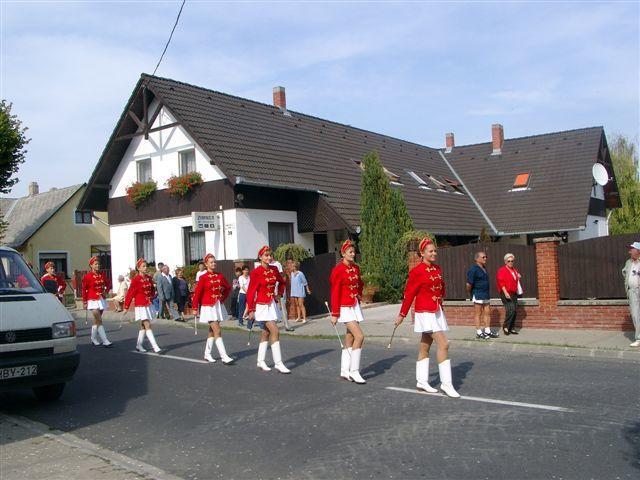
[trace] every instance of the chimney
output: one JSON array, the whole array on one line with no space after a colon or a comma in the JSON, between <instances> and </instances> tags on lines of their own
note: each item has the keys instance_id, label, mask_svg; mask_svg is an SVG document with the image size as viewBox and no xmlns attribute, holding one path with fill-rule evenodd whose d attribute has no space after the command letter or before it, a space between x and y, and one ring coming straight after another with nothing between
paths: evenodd
<instances>
[{"instance_id":1,"label":"chimney","mask_svg":"<svg viewBox=\"0 0 640 480\"><path fill-rule=\"evenodd\" d=\"M30 182L28 188L29 196L33 196L39 194L39 187L37 182Z\"/></svg>"},{"instance_id":2,"label":"chimney","mask_svg":"<svg viewBox=\"0 0 640 480\"><path fill-rule=\"evenodd\" d=\"M446 146L445 153L450 153L454 147L455 146L454 133L450 132L451 133L446 133Z\"/></svg>"},{"instance_id":3,"label":"chimney","mask_svg":"<svg viewBox=\"0 0 640 480\"><path fill-rule=\"evenodd\" d=\"M281 86L277 86L273 88L273 105L286 112L286 101L285 88Z\"/></svg>"},{"instance_id":4,"label":"chimney","mask_svg":"<svg viewBox=\"0 0 640 480\"><path fill-rule=\"evenodd\" d=\"M492 142L493 148L492 155L501 155L502 148L504 141L504 132L502 124L492 124Z\"/></svg>"}]
</instances>

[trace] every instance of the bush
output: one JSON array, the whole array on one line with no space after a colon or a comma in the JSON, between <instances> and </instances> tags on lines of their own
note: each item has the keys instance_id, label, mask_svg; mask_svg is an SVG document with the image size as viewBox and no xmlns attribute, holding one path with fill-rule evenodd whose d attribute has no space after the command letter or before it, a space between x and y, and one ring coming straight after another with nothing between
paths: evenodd
<instances>
[{"instance_id":1,"label":"bush","mask_svg":"<svg viewBox=\"0 0 640 480\"><path fill-rule=\"evenodd\" d=\"M410 230L403 234L398 241L398 248L403 248L407 251L417 251L419 244L425 237L429 237L436 244L436 238L430 233L426 231L422 230Z\"/></svg>"},{"instance_id":2,"label":"bush","mask_svg":"<svg viewBox=\"0 0 640 480\"><path fill-rule=\"evenodd\" d=\"M282 244L275 250L274 254L274 258L282 264L284 265L289 260L295 261L300 263L304 260L313 256L307 249L300 245L293 243L288 244Z\"/></svg>"}]
</instances>

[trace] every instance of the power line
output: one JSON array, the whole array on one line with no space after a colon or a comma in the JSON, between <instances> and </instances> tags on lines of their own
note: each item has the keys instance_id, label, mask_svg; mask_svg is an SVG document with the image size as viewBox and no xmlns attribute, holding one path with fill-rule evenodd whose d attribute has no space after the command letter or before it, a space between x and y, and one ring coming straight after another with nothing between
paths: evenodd
<instances>
[{"instance_id":1,"label":"power line","mask_svg":"<svg viewBox=\"0 0 640 480\"><path fill-rule=\"evenodd\" d=\"M172 37L177 25L182 12L183 8L185 4L186 0L183 0L175 22L168 40L166 44L158 62L154 70L152 75L155 76L155 74L161 63L169 45L171 41Z\"/></svg>"}]
</instances>

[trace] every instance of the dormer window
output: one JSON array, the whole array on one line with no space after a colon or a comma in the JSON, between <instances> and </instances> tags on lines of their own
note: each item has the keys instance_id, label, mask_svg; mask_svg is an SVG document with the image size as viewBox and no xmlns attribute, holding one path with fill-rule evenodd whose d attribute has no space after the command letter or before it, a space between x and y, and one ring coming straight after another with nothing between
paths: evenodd
<instances>
[{"instance_id":1,"label":"dormer window","mask_svg":"<svg viewBox=\"0 0 640 480\"><path fill-rule=\"evenodd\" d=\"M521 173L516 175L511 191L522 191L528 189L530 177L530 173Z\"/></svg>"},{"instance_id":2,"label":"dormer window","mask_svg":"<svg viewBox=\"0 0 640 480\"><path fill-rule=\"evenodd\" d=\"M179 154L179 176L185 175L189 173L196 172L195 151L193 148L188 150L180 151Z\"/></svg>"}]
</instances>

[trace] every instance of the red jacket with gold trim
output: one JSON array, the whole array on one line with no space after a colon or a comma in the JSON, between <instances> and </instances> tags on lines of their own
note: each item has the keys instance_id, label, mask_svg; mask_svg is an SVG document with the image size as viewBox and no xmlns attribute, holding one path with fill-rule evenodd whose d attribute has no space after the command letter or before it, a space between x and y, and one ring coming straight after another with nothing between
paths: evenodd
<instances>
[{"instance_id":1,"label":"red jacket with gold trim","mask_svg":"<svg viewBox=\"0 0 640 480\"><path fill-rule=\"evenodd\" d=\"M276 295L281 296L285 293L286 282L278 270L276 266L269 266L266 268L261 265L250 272L250 279L247 294L247 302L248 312L255 311L256 304L269 304L275 300ZM277 293L276 292L276 283L277 285Z\"/></svg>"},{"instance_id":2,"label":"red jacket with gold trim","mask_svg":"<svg viewBox=\"0 0 640 480\"><path fill-rule=\"evenodd\" d=\"M125 298L124 309L128 309L132 301L133 301L136 307L142 307L149 306L156 295L155 287L153 283L153 279L150 275L144 274L137 274L131 281L130 285Z\"/></svg>"},{"instance_id":3,"label":"red jacket with gold trim","mask_svg":"<svg viewBox=\"0 0 640 480\"><path fill-rule=\"evenodd\" d=\"M359 266L354 263L350 265L341 262L333 268L330 276L331 294L331 306L332 316L339 317L341 307L354 307L357 299L361 298L364 284L361 278Z\"/></svg>"},{"instance_id":4,"label":"red jacket with gold trim","mask_svg":"<svg viewBox=\"0 0 640 480\"><path fill-rule=\"evenodd\" d=\"M415 311L435 313L441 308L445 294L445 284L442 275L442 270L438 265L434 264L429 265L423 262L419 264L410 271L405 289L403 302L399 314L406 317L415 298Z\"/></svg>"},{"instance_id":5,"label":"red jacket with gold trim","mask_svg":"<svg viewBox=\"0 0 640 480\"><path fill-rule=\"evenodd\" d=\"M90 300L99 300L102 298L106 298L107 284L106 278L102 272L95 273L93 272L89 272L82 278L82 295L83 303L87 303Z\"/></svg>"},{"instance_id":6,"label":"red jacket with gold trim","mask_svg":"<svg viewBox=\"0 0 640 480\"><path fill-rule=\"evenodd\" d=\"M223 275L217 272L208 272L209 271L200 276L195 288L192 301L194 310L197 310L199 306L213 306L219 301L223 303L231 292L231 287Z\"/></svg>"},{"instance_id":7,"label":"red jacket with gold trim","mask_svg":"<svg viewBox=\"0 0 640 480\"><path fill-rule=\"evenodd\" d=\"M52 293L58 295L62 295L66 289L66 282L56 275L51 275L47 273L41 277L40 282L43 286L47 292Z\"/></svg>"}]
</instances>

